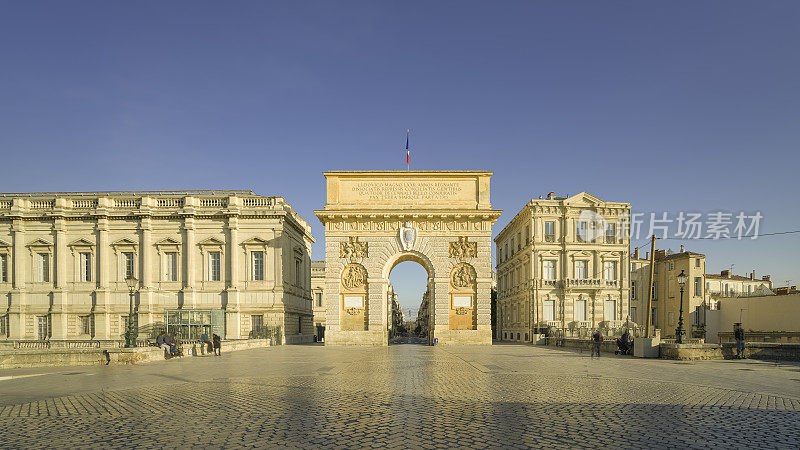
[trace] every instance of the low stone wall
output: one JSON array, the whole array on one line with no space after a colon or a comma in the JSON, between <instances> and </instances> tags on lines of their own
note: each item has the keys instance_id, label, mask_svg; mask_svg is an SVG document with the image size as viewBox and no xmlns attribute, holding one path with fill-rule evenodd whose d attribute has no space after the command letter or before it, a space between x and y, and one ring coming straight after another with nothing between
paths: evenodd
<instances>
[{"instance_id":1,"label":"low stone wall","mask_svg":"<svg viewBox=\"0 0 800 450\"><path fill-rule=\"evenodd\" d=\"M732 359L736 357L736 343L710 344L687 344L661 343L660 348L661 359L682 360L711 360ZM800 361L800 344L780 343L748 342L745 346L745 357L750 359L780 361Z\"/></svg>"},{"instance_id":2,"label":"low stone wall","mask_svg":"<svg viewBox=\"0 0 800 450\"><path fill-rule=\"evenodd\" d=\"M660 356L662 359L679 360L706 360L723 359L722 351L720 346L716 344L689 343L685 344L667 343L661 343L659 346Z\"/></svg>"},{"instance_id":3,"label":"low stone wall","mask_svg":"<svg viewBox=\"0 0 800 450\"><path fill-rule=\"evenodd\" d=\"M157 347L115 348L102 349L98 348L65 348L33 349L26 348L9 350L5 349L0 350L0 369L34 367L75 366L118 364L131 364L142 363L164 359L164 350ZM223 352L265 347L270 346L270 341L266 339L254 339L252 340L233 340L223 341L222 346ZM192 354L193 346L187 344L183 350L188 357ZM195 347L196 352L200 355L200 349Z\"/></svg>"},{"instance_id":4,"label":"low stone wall","mask_svg":"<svg viewBox=\"0 0 800 450\"><path fill-rule=\"evenodd\" d=\"M800 361L800 344L796 343L781 343L759 342L745 343L745 357L750 359L781 361ZM721 343L722 354L725 359L730 359L735 358L736 352L736 343Z\"/></svg>"},{"instance_id":5,"label":"low stone wall","mask_svg":"<svg viewBox=\"0 0 800 450\"><path fill-rule=\"evenodd\" d=\"M591 351L591 344L588 339L576 338L564 338L548 337L543 339L545 340L547 346L568 348L573 349L577 349L582 352L584 351L589 352ZM601 344L601 351L611 353L615 352L618 348L617 347L615 338L607 338Z\"/></svg>"}]
</instances>

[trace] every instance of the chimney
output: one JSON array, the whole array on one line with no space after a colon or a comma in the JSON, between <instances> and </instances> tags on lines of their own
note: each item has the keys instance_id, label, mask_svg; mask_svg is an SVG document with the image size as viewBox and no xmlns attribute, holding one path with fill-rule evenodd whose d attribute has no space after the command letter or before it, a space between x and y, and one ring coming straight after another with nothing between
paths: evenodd
<instances>
[{"instance_id":1,"label":"chimney","mask_svg":"<svg viewBox=\"0 0 800 450\"><path fill-rule=\"evenodd\" d=\"M666 255L666 251L664 250L655 250L655 252L654 259L658 260L659 259L665 258Z\"/></svg>"},{"instance_id":2,"label":"chimney","mask_svg":"<svg viewBox=\"0 0 800 450\"><path fill-rule=\"evenodd\" d=\"M763 277L762 275L762 280L765 281L770 281L771 277L770 275L764 275Z\"/></svg>"},{"instance_id":3,"label":"chimney","mask_svg":"<svg viewBox=\"0 0 800 450\"><path fill-rule=\"evenodd\" d=\"M685 249L684 250L684 246L682 243L680 246L680 253L684 253Z\"/></svg>"},{"instance_id":4,"label":"chimney","mask_svg":"<svg viewBox=\"0 0 800 450\"><path fill-rule=\"evenodd\" d=\"M646 252L646 254L645 259L649 260L650 259L649 252Z\"/></svg>"},{"instance_id":5,"label":"chimney","mask_svg":"<svg viewBox=\"0 0 800 450\"><path fill-rule=\"evenodd\" d=\"M635 259L639 259L639 248L637 248L639 247L635 248L634 253L634 257Z\"/></svg>"},{"instance_id":6,"label":"chimney","mask_svg":"<svg viewBox=\"0 0 800 450\"><path fill-rule=\"evenodd\" d=\"M750 280L754 280L755 273L753 270L750 274Z\"/></svg>"},{"instance_id":7,"label":"chimney","mask_svg":"<svg viewBox=\"0 0 800 450\"><path fill-rule=\"evenodd\" d=\"M730 278L730 270L722 270L720 275L726 278Z\"/></svg>"}]
</instances>

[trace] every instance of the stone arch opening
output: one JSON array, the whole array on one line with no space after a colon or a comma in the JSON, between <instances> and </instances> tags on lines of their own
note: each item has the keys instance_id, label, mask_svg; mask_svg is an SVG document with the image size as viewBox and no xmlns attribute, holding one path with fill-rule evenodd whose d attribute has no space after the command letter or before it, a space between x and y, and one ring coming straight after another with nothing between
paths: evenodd
<instances>
[{"instance_id":1,"label":"stone arch opening","mask_svg":"<svg viewBox=\"0 0 800 450\"><path fill-rule=\"evenodd\" d=\"M429 328L431 288L433 268L425 255L410 252L398 254L388 260L386 266L386 275L389 285L387 293L387 305L389 329L389 344L429 344Z\"/></svg>"}]
</instances>

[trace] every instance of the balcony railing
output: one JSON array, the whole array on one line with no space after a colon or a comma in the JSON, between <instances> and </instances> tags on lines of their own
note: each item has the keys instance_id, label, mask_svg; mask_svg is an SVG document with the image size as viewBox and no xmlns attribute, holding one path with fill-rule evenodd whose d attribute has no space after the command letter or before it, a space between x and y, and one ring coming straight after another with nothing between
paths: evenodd
<instances>
[{"instance_id":1,"label":"balcony railing","mask_svg":"<svg viewBox=\"0 0 800 450\"><path fill-rule=\"evenodd\" d=\"M600 278L571 278L565 280L566 288L595 288L618 287L620 283L616 280L608 280Z\"/></svg>"},{"instance_id":2,"label":"balcony railing","mask_svg":"<svg viewBox=\"0 0 800 450\"><path fill-rule=\"evenodd\" d=\"M546 234L545 237L545 242L555 242L556 240L555 234Z\"/></svg>"}]
</instances>

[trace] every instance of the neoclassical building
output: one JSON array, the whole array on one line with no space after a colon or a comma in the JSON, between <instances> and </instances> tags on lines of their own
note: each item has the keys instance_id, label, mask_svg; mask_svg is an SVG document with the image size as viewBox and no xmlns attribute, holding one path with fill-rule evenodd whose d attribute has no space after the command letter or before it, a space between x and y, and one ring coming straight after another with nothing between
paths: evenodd
<instances>
[{"instance_id":1,"label":"neoclassical building","mask_svg":"<svg viewBox=\"0 0 800 450\"><path fill-rule=\"evenodd\" d=\"M143 338L168 325L172 331L186 338L196 337L201 331L213 331L228 339L244 338L267 327L279 328L287 343L309 341L313 338L310 249L314 240L309 226L282 197L263 197L248 191L195 191L187 192L116 192L0 194L0 339L65 341L76 340L121 340L128 320L130 292L125 279L134 278L134 316Z\"/></svg>"},{"instance_id":2,"label":"neoclassical building","mask_svg":"<svg viewBox=\"0 0 800 450\"><path fill-rule=\"evenodd\" d=\"M630 212L630 204L604 201L585 192L566 198L549 195L547 199L532 199L495 238L497 259L497 283L498 289L496 338L506 340L529 341L547 329L563 330L568 335L583 335L598 327L612 333L620 328L628 318L629 290L629 236L625 229Z\"/></svg>"}]
</instances>

